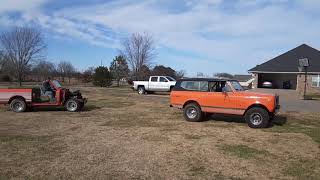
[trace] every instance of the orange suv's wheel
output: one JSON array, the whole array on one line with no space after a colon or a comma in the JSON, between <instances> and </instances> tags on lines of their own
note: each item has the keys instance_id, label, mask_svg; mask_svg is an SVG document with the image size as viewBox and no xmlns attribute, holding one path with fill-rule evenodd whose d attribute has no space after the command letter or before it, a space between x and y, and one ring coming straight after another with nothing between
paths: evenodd
<instances>
[{"instance_id":1,"label":"orange suv's wheel","mask_svg":"<svg viewBox=\"0 0 320 180\"><path fill-rule=\"evenodd\" d=\"M265 109L257 107L254 107L250 109L245 113L245 119L249 127L254 128L265 128L269 125L269 121L270 119L269 114Z\"/></svg>"},{"instance_id":2,"label":"orange suv's wheel","mask_svg":"<svg viewBox=\"0 0 320 180\"><path fill-rule=\"evenodd\" d=\"M189 103L191 104L188 104L184 107L183 112L184 117L187 121L194 122L198 122L202 120L202 116L203 114L200 108L197 104L193 103Z\"/></svg>"}]
</instances>

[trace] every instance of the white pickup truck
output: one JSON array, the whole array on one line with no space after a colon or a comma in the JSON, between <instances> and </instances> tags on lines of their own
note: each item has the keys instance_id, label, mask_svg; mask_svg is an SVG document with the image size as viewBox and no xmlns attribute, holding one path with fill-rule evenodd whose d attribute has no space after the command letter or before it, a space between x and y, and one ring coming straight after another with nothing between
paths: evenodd
<instances>
[{"instance_id":1,"label":"white pickup truck","mask_svg":"<svg viewBox=\"0 0 320 180\"><path fill-rule=\"evenodd\" d=\"M177 81L173 78L168 76L150 76L149 81L133 81L133 89L138 91L138 94L144 94L147 92L153 92L157 91L168 92L175 86L176 82Z\"/></svg>"}]
</instances>

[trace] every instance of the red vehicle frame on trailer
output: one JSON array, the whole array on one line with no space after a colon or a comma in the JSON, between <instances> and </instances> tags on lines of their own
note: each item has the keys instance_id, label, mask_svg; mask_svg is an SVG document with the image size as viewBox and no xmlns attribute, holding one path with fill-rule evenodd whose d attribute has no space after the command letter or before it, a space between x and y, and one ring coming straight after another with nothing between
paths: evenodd
<instances>
[{"instance_id":1,"label":"red vehicle frame on trailer","mask_svg":"<svg viewBox=\"0 0 320 180\"><path fill-rule=\"evenodd\" d=\"M82 97L80 91L76 91L72 92L68 89L62 87L59 82L55 80L51 81L52 80L44 81L42 85L34 88L12 88L0 89L0 104L9 104L12 111L17 112L24 112L27 108L38 107L58 107L65 106L66 110L73 112L81 110L84 106L88 99Z\"/></svg>"}]
</instances>

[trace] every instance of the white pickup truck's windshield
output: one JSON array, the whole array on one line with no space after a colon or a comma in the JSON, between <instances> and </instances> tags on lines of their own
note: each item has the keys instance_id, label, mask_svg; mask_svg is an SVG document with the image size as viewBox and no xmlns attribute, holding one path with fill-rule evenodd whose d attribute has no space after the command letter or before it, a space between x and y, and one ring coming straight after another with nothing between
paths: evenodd
<instances>
[{"instance_id":1,"label":"white pickup truck's windshield","mask_svg":"<svg viewBox=\"0 0 320 180\"><path fill-rule=\"evenodd\" d=\"M236 91L243 91L244 89L243 88L238 81L230 81L231 84Z\"/></svg>"},{"instance_id":2,"label":"white pickup truck's windshield","mask_svg":"<svg viewBox=\"0 0 320 180\"><path fill-rule=\"evenodd\" d=\"M169 76L166 76L166 78L170 81L177 81L175 79Z\"/></svg>"},{"instance_id":3,"label":"white pickup truck's windshield","mask_svg":"<svg viewBox=\"0 0 320 180\"><path fill-rule=\"evenodd\" d=\"M60 83L58 82L60 81L54 80L52 82L56 88L61 88L62 87Z\"/></svg>"}]
</instances>

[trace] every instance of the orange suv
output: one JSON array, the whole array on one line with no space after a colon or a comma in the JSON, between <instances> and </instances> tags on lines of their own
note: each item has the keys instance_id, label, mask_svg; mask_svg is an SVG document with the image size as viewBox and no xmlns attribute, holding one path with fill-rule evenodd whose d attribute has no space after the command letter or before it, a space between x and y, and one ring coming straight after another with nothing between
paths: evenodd
<instances>
[{"instance_id":1,"label":"orange suv","mask_svg":"<svg viewBox=\"0 0 320 180\"><path fill-rule=\"evenodd\" d=\"M183 109L183 115L187 121L197 122L202 120L203 117L211 113L216 113L240 115L243 115L250 128L264 128L268 126L270 121L279 110L280 109L279 100L279 96L272 94L257 93L244 90L237 80L229 80L205 78L190 78L178 80L170 95L170 106Z\"/></svg>"}]
</instances>

